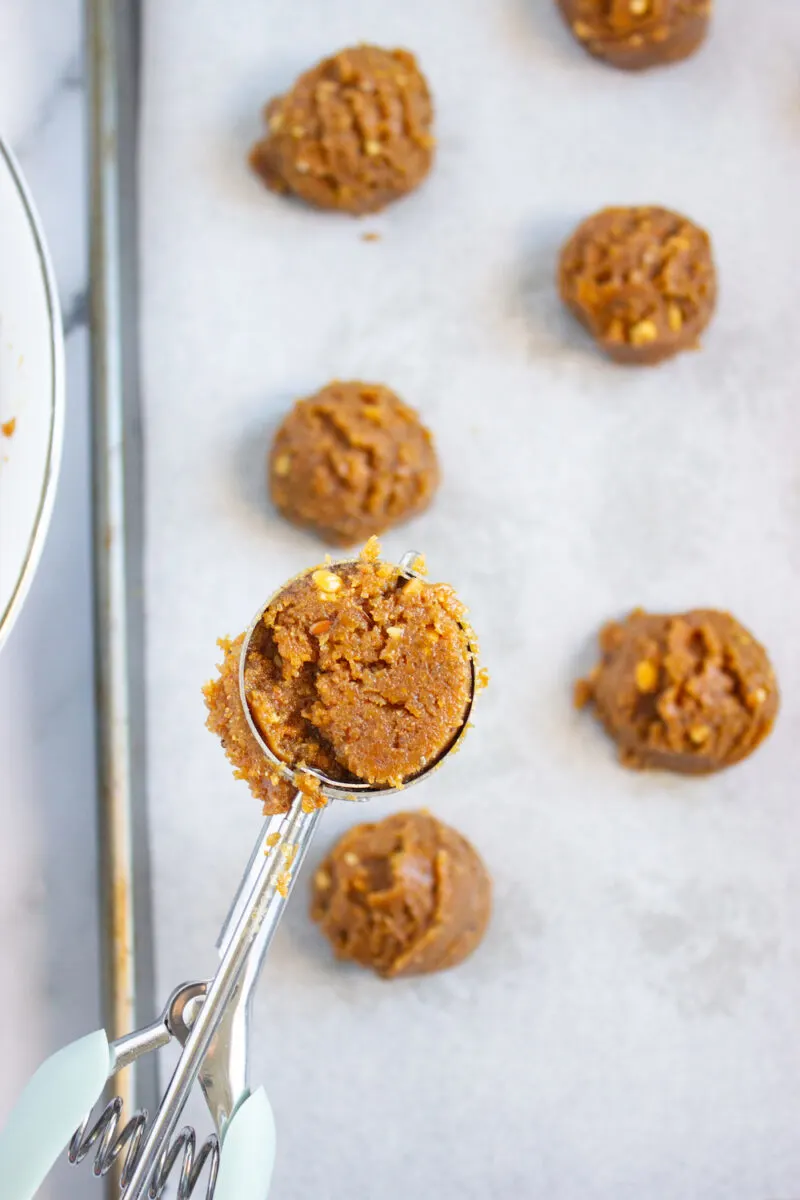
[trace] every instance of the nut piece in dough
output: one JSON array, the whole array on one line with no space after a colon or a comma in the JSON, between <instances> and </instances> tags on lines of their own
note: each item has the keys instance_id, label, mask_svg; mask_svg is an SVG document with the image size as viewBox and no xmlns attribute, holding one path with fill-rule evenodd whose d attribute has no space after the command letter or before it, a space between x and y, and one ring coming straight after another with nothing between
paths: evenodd
<instances>
[{"instance_id":1,"label":"nut piece in dough","mask_svg":"<svg viewBox=\"0 0 800 1200\"><path fill-rule=\"evenodd\" d=\"M338 781L398 786L435 762L461 734L472 698L475 644L463 606L450 587L400 575L399 568L377 560L378 542L371 540L358 562L320 566L290 583L267 608L250 641L245 674L245 690L253 720L274 755L293 770L309 766ZM238 673L242 639L222 643L225 654L219 677L204 688L210 730L218 734L239 778L244 778L269 812L285 811L295 791L263 754L247 723L239 695Z\"/></svg>"},{"instance_id":2,"label":"nut piece in dough","mask_svg":"<svg viewBox=\"0 0 800 1200\"><path fill-rule=\"evenodd\" d=\"M425 811L398 813L374 824L362 824L348 830L319 868L313 880L311 915L328 938L337 958L359 963L385 978L426 974L458 965L476 949L485 934L491 911L491 878L476 851L463 836Z\"/></svg>"},{"instance_id":3,"label":"nut piece in dough","mask_svg":"<svg viewBox=\"0 0 800 1200\"><path fill-rule=\"evenodd\" d=\"M557 0L560 9L574 36L587 52L617 68L631 71L669 64L685 59L694 53L705 39L709 29L714 0Z\"/></svg>"},{"instance_id":4,"label":"nut piece in dough","mask_svg":"<svg viewBox=\"0 0 800 1200\"><path fill-rule=\"evenodd\" d=\"M621 763L633 768L659 768L687 774L711 773L733 765L750 755L771 731L780 705L776 677L765 650L731 614L715 610L695 610L679 615L658 615L636 610L622 623L610 623L600 632L601 661L588 678L578 683L575 700L579 708L591 702L610 736L617 742Z\"/></svg>"},{"instance_id":5,"label":"nut piece in dough","mask_svg":"<svg viewBox=\"0 0 800 1200\"><path fill-rule=\"evenodd\" d=\"M610 357L623 364L654 365L696 345L713 313L718 289L709 235L686 217L658 206L609 207L584 220L562 249L559 266L559 292L564 303Z\"/></svg>"},{"instance_id":6,"label":"nut piece in dough","mask_svg":"<svg viewBox=\"0 0 800 1200\"><path fill-rule=\"evenodd\" d=\"M432 438L415 411L387 388L373 383L334 381L312 396L297 401L276 433L269 460L269 483L272 500L281 513L293 523L316 530L324 539L340 545L352 545L422 512L430 503L439 483L439 466Z\"/></svg>"},{"instance_id":7,"label":"nut piece in dough","mask_svg":"<svg viewBox=\"0 0 800 1200\"><path fill-rule=\"evenodd\" d=\"M327 58L300 76L289 93L271 100L264 111L269 133L251 150L250 163L272 191L292 193L318 208L340 210L353 214L373 213L418 187L432 165L435 140L432 134L433 109L430 91L413 55L402 49L389 50L370 45L358 45Z\"/></svg>"}]
</instances>

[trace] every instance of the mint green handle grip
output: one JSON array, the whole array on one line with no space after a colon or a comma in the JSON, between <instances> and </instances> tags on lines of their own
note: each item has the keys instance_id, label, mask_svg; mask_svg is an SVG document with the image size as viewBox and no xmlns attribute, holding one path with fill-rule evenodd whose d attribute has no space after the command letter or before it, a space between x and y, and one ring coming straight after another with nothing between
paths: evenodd
<instances>
[{"instance_id":1,"label":"mint green handle grip","mask_svg":"<svg viewBox=\"0 0 800 1200\"><path fill-rule=\"evenodd\" d=\"M112 1067L111 1054L105 1033L101 1030L70 1044L46 1060L27 1084L0 1134L0 1188L4 1200L33 1200L38 1189L74 1134L100 1096Z\"/></svg>"},{"instance_id":2,"label":"mint green handle grip","mask_svg":"<svg viewBox=\"0 0 800 1200\"><path fill-rule=\"evenodd\" d=\"M239 1107L229 1125L222 1144L219 1172L214 1196L216 1200L266 1200L269 1192L275 1159L276 1133L272 1109L263 1087L248 1097Z\"/></svg>"}]
</instances>

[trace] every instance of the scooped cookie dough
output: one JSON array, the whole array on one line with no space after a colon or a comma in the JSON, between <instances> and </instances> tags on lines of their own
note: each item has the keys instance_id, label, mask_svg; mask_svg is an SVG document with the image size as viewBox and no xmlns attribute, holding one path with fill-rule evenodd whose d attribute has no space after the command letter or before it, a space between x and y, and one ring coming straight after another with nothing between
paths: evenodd
<instances>
[{"instance_id":1,"label":"scooped cookie dough","mask_svg":"<svg viewBox=\"0 0 800 1200\"><path fill-rule=\"evenodd\" d=\"M472 655L469 632L464 625L465 611L450 587L404 578L395 566L362 558L356 563L323 567L299 577L269 606L252 640L245 669L245 690L253 717L267 745L279 759L293 767L312 766L336 780L395 786L419 773L442 753L461 729L472 692Z\"/></svg>"},{"instance_id":2,"label":"scooped cookie dough","mask_svg":"<svg viewBox=\"0 0 800 1200\"><path fill-rule=\"evenodd\" d=\"M430 504L439 482L439 466L431 434L422 424L417 413L383 385L334 381L312 396L297 401L276 433L269 460L269 483L272 500L282 514L296 524L314 529L326 540L342 545L352 545L420 513Z\"/></svg>"},{"instance_id":3,"label":"scooped cookie dough","mask_svg":"<svg viewBox=\"0 0 800 1200\"><path fill-rule=\"evenodd\" d=\"M276 814L288 811L297 790L293 784L284 778L265 755L248 724L241 701L239 687L239 668L241 651L244 640L244 633L235 639L220 639L219 645L223 652L223 660L218 668L218 675L202 689L208 711L207 728L219 737L227 757L234 767L235 778L246 780L254 797L263 803L265 814Z\"/></svg>"},{"instance_id":4,"label":"scooped cookie dough","mask_svg":"<svg viewBox=\"0 0 800 1200\"><path fill-rule=\"evenodd\" d=\"M705 39L709 29L713 5L712 0L556 0L576 40L592 55L622 70L637 70L669 64L686 58L695 52Z\"/></svg>"},{"instance_id":5,"label":"scooped cookie dough","mask_svg":"<svg viewBox=\"0 0 800 1200\"><path fill-rule=\"evenodd\" d=\"M319 924L339 959L354 961L386 978L426 974L458 965L475 950L484 936L491 912L491 878L476 851L465 838L424 811L397 813L378 823L357 825L344 835L314 876L311 916Z\"/></svg>"},{"instance_id":6,"label":"scooped cookie dough","mask_svg":"<svg viewBox=\"0 0 800 1200\"><path fill-rule=\"evenodd\" d=\"M267 136L252 148L250 163L272 191L293 193L314 206L357 214L375 213L421 184L432 164L435 142L432 132L433 109L430 91L413 55L406 50L389 50L368 44L342 50L304 73L286 95L275 98L266 107Z\"/></svg>"},{"instance_id":7,"label":"scooped cookie dough","mask_svg":"<svg viewBox=\"0 0 800 1200\"><path fill-rule=\"evenodd\" d=\"M619 363L654 365L682 351L695 348L714 311L717 291L716 273L708 234L686 217L658 206L609 207L583 221L561 251L558 286L564 303L610 357Z\"/></svg>"},{"instance_id":8,"label":"scooped cookie dough","mask_svg":"<svg viewBox=\"0 0 800 1200\"><path fill-rule=\"evenodd\" d=\"M464 608L450 587L403 576L396 566L377 561L379 548L374 538L357 562L327 565L305 573L287 586L267 608L250 641L244 675L246 696L254 722L270 751L292 771L311 767L338 781L397 786L427 768L447 750L462 731L472 697L475 646ZM227 756L270 811L284 811L287 801L286 787L275 798L275 775L280 782L280 767L269 763L247 725L238 690L240 639L227 645L219 678L205 688L209 727L222 737Z\"/></svg>"},{"instance_id":9,"label":"scooped cookie dough","mask_svg":"<svg viewBox=\"0 0 800 1200\"><path fill-rule=\"evenodd\" d=\"M601 662L576 688L576 705L592 704L610 736L617 742L622 763L633 768L660 768L687 774L710 773L731 766L750 755L771 731L779 708L778 682L765 650L731 614L715 610L695 610L679 615L658 615L636 610L622 623L610 623L600 632Z\"/></svg>"}]
</instances>

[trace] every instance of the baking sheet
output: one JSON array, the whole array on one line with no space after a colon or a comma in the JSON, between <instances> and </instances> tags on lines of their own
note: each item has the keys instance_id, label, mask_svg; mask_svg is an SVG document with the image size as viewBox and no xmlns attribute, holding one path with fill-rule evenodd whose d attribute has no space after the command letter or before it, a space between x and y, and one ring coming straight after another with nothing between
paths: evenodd
<instances>
[{"instance_id":1,"label":"baking sheet","mask_svg":"<svg viewBox=\"0 0 800 1200\"><path fill-rule=\"evenodd\" d=\"M496 879L496 915L483 949L458 971L389 985L335 964L308 918L302 881L274 946L257 1002L254 1079L266 1081L280 1124L274 1200L549 1196L553 1200L795 1200L800 1194L800 881L798 869L800 491L797 328L800 6L774 0L754 17L748 0L719 5L713 39L697 59L670 70L629 78L584 58L545 0L344 0L299 4L290 0L160 0L147 6L142 194L150 797L160 993L214 966L213 941L259 825L260 813L205 729L199 687L214 667L216 636L242 630L261 599L325 549L275 518L264 497L264 458L271 431L291 401L337 376L385 381L420 409L437 436L445 482L431 512L384 540L390 557L416 546L469 603L492 678L463 751L419 792L368 808L369 818L421 803L474 839ZM776 733L751 761L720 777L697 781L624 772L592 720L571 711L571 679L592 660L591 639L601 622L639 603L658 610L710 604L731 609L770 646L786 698ZM439 148L436 170L421 192L377 218L356 220L312 212L263 191L243 164L262 103L323 54L359 39L410 46L418 53L437 97ZM581 216L612 202L656 202L682 209L712 230L721 278L721 307L701 350L654 371L623 370L601 360L559 310L551 279L558 246ZM314 857L368 810L339 804L326 816Z\"/></svg>"}]
</instances>

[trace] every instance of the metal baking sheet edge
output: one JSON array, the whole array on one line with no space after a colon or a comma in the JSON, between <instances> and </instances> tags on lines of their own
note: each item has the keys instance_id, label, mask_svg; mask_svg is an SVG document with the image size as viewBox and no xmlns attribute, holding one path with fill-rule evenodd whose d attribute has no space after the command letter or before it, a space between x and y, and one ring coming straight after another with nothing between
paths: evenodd
<instances>
[{"instance_id":1,"label":"metal baking sheet edge","mask_svg":"<svg viewBox=\"0 0 800 1200\"><path fill-rule=\"evenodd\" d=\"M140 5L113 0L85 0L87 69L89 78L91 331L96 686L98 731L98 817L103 1006L105 1028L111 1039L153 1019L154 985L149 846L145 797L144 646L142 438L138 385L137 254L137 136ZM138 1107L157 1108L158 1082L156 1061L151 1055L114 1081L114 1093L121 1096L128 1116ZM106 1195L118 1195L118 1183L111 1174Z\"/></svg>"}]
</instances>

